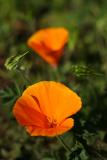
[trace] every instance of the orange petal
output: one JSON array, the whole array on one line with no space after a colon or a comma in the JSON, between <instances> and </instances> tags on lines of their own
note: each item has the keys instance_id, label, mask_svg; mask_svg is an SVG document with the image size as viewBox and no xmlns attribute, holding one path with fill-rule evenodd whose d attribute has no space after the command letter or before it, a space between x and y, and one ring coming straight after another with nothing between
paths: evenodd
<instances>
[{"instance_id":1,"label":"orange petal","mask_svg":"<svg viewBox=\"0 0 107 160\"><path fill-rule=\"evenodd\" d=\"M65 47L63 46L67 43L68 39L68 31L64 28L48 28L50 29L46 29L44 42L47 47L54 51L58 51L59 50L63 47Z\"/></svg>"},{"instance_id":2,"label":"orange petal","mask_svg":"<svg viewBox=\"0 0 107 160\"><path fill-rule=\"evenodd\" d=\"M28 133L32 136L51 136L51 137L55 136L60 135L71 129L74 125L74 120L71 118L69 118L65 120L61 125L54 128L48 128L50 129L43 128L45 129L33 126L27 126L26 129Z\"/></svg>"},{"instance_id":3,"label":"orange petal","mask_svg":"<svg viewBox=\"0 0 107 160\"><path fill-rule=\"evenodd\" d=\"M25 90L23 94L26 95L36 96L39 102L41 107L42 113L48 117L52 118L53 119L57 120L58 123L62 122L61 121L74 114L78 111L80 110L82 103L80 97L74 92L68 88L64 85L60 83L51 81L44 81L35 84L29 87Z\"/></svg>"},{"instance_id":4,"label":"orange petal","mask_svg":"<svg viewBox=\"0 0 107 160\"><path fill-rule=\"evenodd\" d=\"M31 35L31 39L30 37L28 41L28 46L29 46L35 51L39 53L41 57L42 56L44 59L45 57L49 52L50 54L50 49L49 49L44 45L42 37L43 39L44 35L43 37L44 31L40 31L36 33L32 36Z\"/></svg>"},{"instance_id":5,"label":"orange petal","mask_svg":"<svg viewBox=\"0 0 107 160\"><path fill-rule=\"evenodd\" d=\"M32 48L35 51L45 60L50 64L54 66L56 66L58 63L62 54L63 54L63 49L68 40L68 31L64 28L49 28L47 29L43 29L35 33L29 38L28 42L28 46Z\"/></svg>"},{"instance_id":6,"label":"orange petal","mask_svg":"<svg viewBox=\"0 0 107 160\"><path fill-rule=\"evenodd\" d=\"M34 101L32 97L25 95L27 96L23 96L21 97L17 100L15 105L13 109L13 113L15 116L17 120L20 124L24 126L29 125L35 125L39 127L47 127L47 121L46 116L42 114L40 110L36 101Z\"/></svg>"},{"instance_id":7,"label":"orange petal","mask_svg":"<svg viewBox=\"0 0 107 160\"><path fill-rule=\"evenodd\" d=\"M33 43L36 46L33 46L34 47L36 47L37 44L39 46L41 45L43 47L45 46L48 50L53 51L57 51L59 50L67 43L68 39L68 35L69 35L68 31L64 28L48 28L46 29L42 29L39 31L35 33L30 37L28 41L28 45L31 46L32 48Z\"/></svg>"},{"instance_id":8,"label":"orange petal","mask_svg":"<svg viewBox=\"0 0 107 160\"><path fill-rule=\"evenodd\" d=\"M37 44L34 42L30 42L29 45L34 51L38 52L41 57L47 62L52 65L56 66L58 63L61 56L61 52L62 53L64 52L61 50L55 52L51 51L47 48L44 46L43 46L42 42L41 44Z\"/></svg>"}]
</instances>

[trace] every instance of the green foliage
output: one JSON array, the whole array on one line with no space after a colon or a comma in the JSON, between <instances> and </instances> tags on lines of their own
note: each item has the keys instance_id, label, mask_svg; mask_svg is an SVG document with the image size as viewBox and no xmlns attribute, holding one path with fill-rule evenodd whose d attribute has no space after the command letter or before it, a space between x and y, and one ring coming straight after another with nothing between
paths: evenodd
<instances>
[{"instance_id":1,"label":"green foliage","mask_svg":"<svg viewBox=\"0 0 107 160\"><path fill-rule=\"evenodd\" d=\"M18 85L16 82L13 84L9 87L9 86L4 89L0 90L0 98L1 96L3 106L9 107L10 111L11 111L11 110L13 106L13 105L17 99L17 98L21 96L22 92L22 90Z\"/></svg>"},{"instance_id":2,"label":"green foliage","mask_svg":"<svg viewBox=\"0 0 107 160\"><path fill-rule=\"evenodd\" d=\"M68 63L68 64L65 65L63 71L62 69L63 73L68 73L80 78L82 77L83 78L92 77L95 76L93 77L100 76L105 76L103 74L96 71L90 67L85 65L80 64L82 65L77 65Z\"/></svg>"},{"instance_id":3,"label":"green foliage","mask_svg":"<svg viewBox=\"0 0 107 160\"><path fill-rule=\"evenodd\" d=\"M4 65L5 65L6 69L11 70L15 70L19 68L20 68L22 58L27 54L28 54L28 51L20 55L16 56L12 56L7 59Z\"/></svg>"}]
</instances>

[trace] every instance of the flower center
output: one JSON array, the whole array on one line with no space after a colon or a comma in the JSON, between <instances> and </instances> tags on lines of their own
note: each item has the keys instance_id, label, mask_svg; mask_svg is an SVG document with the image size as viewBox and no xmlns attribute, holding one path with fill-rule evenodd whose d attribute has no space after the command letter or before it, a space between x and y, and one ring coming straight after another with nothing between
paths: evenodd
<instances>
[{"instance_id":1,"label":"flower center","mask_svg":"<svg viewBox=\"0 0 107 160\"><path fill-rule=\"evenodd\" d=\"M47 117L48 122L48 126L49 128L53 128L57 126L57 122L56 119L53 119L49 117Z\"/></svg>"}]
</instances>

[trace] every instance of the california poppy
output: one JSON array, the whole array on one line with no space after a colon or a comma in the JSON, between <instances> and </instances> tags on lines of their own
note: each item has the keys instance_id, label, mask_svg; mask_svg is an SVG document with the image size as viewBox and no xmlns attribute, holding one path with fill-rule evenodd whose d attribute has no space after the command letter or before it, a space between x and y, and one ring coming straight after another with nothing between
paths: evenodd
<instances>
[{"instance_id":1,"label":"california poppy","mask_svg":"<svg viewBox=\"0 0 107 160\"><path fill-rule=\"evenodd\" d=\"M47 62L53 66L57 66L62 54L63 54L64 47L68 40L68 31L64 28L48 28L46 29L42 29L33 34L28 40L28 46L32 48L35 51Z\"/></svg>"},{"instance_id":2,"label":"california poppy","mask_svg":"<svg viewBox=\"0 0 107 160\"><path fill-rule=\"evenodd\" d=\"M20 124L26 128L27 132L32 136L54 136L62 134L67 131L71 129L74 125L74 121L70 116L74 114L78 111L80 110L82 102L81 103L81 98L74 92L61 83L50 81L43 81L38 83L37 83L28 87L23 93L21 97L17 100L13 109L13 113L19 123Z\"/></svg>"}]
</instances>

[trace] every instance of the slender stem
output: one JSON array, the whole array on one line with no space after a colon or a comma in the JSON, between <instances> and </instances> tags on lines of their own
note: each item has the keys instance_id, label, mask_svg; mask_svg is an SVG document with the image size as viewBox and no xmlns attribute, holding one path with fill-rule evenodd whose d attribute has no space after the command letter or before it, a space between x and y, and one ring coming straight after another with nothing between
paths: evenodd
<instances>
[{"instance_id":1,"label":"slender stem","mask_svg":"<svg viewBox=\"0 0 107 160\"><path fill-rule=\"evenodd\" d=\"M18 71L26 84L27 85L31 84L30 83L30 82L27 76L25 75L26 73L20 69L18 69Z\"/></svg>"},{"instance_id":2,"label":"slender stem","mask_svg":"<svg viewBox=\"0 0 107 160\"><path fill-rule=\"evenodd\" d=\"M61 76L58 68L56 67L57 68L53 68L53 73L55 77L56 80L59 81L60 81L61 78L59 77Z\"/></svg>"},{"instance_id":3,"label":"slender stem","mask_svg":"<svg viewBox=\"0 0 107 160\"><path fill-rule=\"evenodd\" d=\"M63 146L68 152L72 152L72 149L66 144L61 136L57 136L57 138Z\"/></svg>"}]
</instances>

